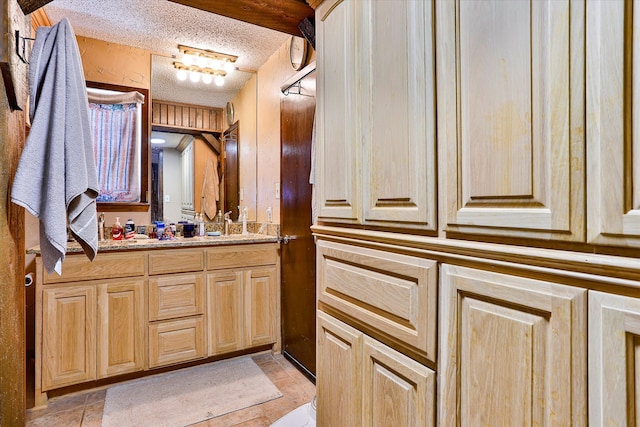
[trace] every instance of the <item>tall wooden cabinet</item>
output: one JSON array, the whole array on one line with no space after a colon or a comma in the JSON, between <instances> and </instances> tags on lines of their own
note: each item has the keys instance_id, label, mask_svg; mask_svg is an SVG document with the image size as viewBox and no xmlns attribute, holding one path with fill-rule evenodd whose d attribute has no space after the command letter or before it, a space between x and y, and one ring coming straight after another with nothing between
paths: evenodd
<instances>
[{"instance_id":1,"label":"tall wooden cabinet","mask_svg":"<svg viewBox=\"0 0 640 427\"><path fill-rule=\"evenodd\" d=\"M640 97L639 7L634 1L620 0L349 1L325 0L316 7L318 84L317 111L318 219L312 228L317 242L318 344L318 423L330 425L368 424L370 419L394 419L386 425L424 425L394 413L420 391L410 384L430 384L432 374L438 377L437 396L424 407L436 413L436 425L638 425L640 306L640 120L635 103ZM366 397L384 395L402 403L392 407ZM383 347L398 356L385 359Z\"/></svg>"}]
</instances>

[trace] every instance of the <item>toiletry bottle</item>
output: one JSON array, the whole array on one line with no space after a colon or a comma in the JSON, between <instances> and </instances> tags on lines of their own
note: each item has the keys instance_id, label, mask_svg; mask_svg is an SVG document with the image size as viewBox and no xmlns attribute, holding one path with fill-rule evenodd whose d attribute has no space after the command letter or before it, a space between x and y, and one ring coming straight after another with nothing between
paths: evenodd
<instances>
[{"instance_id":1,"label":"toiletry bottle","mask_svg":"<svg viewBox=\"0 0 640 427\"><path fill-rule=\"evenodd\" d=\"M126 222L125 227L125 239L130 240L130 239L134 239L135 233L135 224L134 222L131 218Z\"/></svg>"},{"instance_id":2,"label":"toiletry bottle","mask_svg":"<svg viewBox=\"0 0 640 427\"><path fill-rule=\"evenodd\" d=\"M99 235L99 241L104 241L105 239L105 222L104 213L101 213L99 217L98 225Z\"/></svg>"},{"instance_id":3,"label":"toiletry bottle","mask_svg":"<svg viewBox=\"0 0 640 427\"><path fill-rule=\"evenodd\" d=\"M113 240L122 240L123 238L123 228L120 223L119 221L119 217L117 217L111 231Z\"/></svg>"},{"instance_id":4,"label":"toiletry bottle","mask_svg":"<svg viewBox=\"0 0 640 427\"><path fill-rule=\"evenodd\" d=\"M202 213L200 213L199 218L198 230L199 236L204 236L205 234L205 227L204 218Z\"/></svg>"},{"instance_id":5,"label":"toiletry bottle","mask_svg":"<svg viewBox=\"0 0 640 427\"><path fill-rule=\"evenodd\" d=\"M223 223L224 219L223 220L223 215L221 210L219 210L217 215L216 218L216 222L219 223Z\"/></svg>"},{"instance_id":6,"label":"toiletry bottle","mask_svg":"<svg viewBox=\"0 0 640 427\"><path fill-rule=\"evenodd\" d=\"M245 235L247 235L248 234L247 229L247 217L248 215L247 208L246 205L243 209L242 218L242 222L243 230L242 234Z\"/></svg>"}]
</instances>

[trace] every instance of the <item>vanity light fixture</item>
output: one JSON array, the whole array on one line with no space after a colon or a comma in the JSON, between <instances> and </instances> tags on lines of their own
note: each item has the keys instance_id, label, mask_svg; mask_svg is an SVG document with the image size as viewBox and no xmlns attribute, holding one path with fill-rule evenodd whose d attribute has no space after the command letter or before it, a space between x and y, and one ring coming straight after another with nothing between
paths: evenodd
<instances>
[{"instance_id":1,"label":"vanity light fixture","mask_svg":"<svg viewBox=\"0 0 640 427\"><path fill-rule=\"evenodd\" d=\"M206 84L214 83L218 86L224 85L224 79L226 75L232 72L236 69L235 64L237 56L230 55L202 49L190 47L182 45L178 45L178 49L182 55L181 61L175 61L173 64L177 71L176 76L181 82L188 78L195 83L201 81Z\"/></svg>"},{"instance_id":2,"label":"vanity light fixture","mask_svg":"<svg viewBox=\"0 0 640 427\"><path fill-rule=\"evenodd\" d=\"M163 144L167 141L165 139L161 138L151 138L150 141L153 144Z\"/></svg>"}]
</instances>

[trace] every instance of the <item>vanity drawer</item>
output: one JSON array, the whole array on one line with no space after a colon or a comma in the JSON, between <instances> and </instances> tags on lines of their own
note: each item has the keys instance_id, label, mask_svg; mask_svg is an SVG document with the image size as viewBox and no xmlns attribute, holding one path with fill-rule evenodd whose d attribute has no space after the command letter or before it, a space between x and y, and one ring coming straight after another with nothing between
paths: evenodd
<instances>
[{"instance_id":1,"label":"vanity drawer","mask_svg":"<svg viewBox=\"0 0 640 427\"><path fill-rule=\"evenodd\" d=\"M183 362L205 357L206 356L205 335L205 325L203 316L196 316L198 317L155 323L149 325L149 365L151 368Z\"/></svg>"},{"instance_id":2,"label":"vanity drawer","mask_svg":"<svg viewBox=\"0 0 640 427\"><path fill-rule=\"evenodd\" d=\"M62 274L60 277L57 273L49 274L43 268L43 283L45 284L113 278L136 276L143 276L146 272L146 254L138 252L130 252L126 253L98 253L92 263L84 254L69 254L66 256L62 266Z\"/></svg>"},{"instance_id":3,"label":"vanity drawer","mask_svg":"<svg viewBox=\"0 0 640 427\"><path fill-rule=\"evenodd\" d=\"M204 310L205 299L204 274L199 272L198 274L181 274L149 279L149 288L148 292L149 296L149 321L163 320L196 315L203 314Z\"/></svg>"},{"instance_id":4,"label":"vanity drawer","mask_svg":"<svg viewBox=\"0 0 640 427\"><path fill-rule=\"evenodd\" d=\"M317 246L317 253L319 270L318 291L318 300L321 309L328 311L336 310L352 318L373 331L381 332L391 340L419 351L432 361L436 360L437 314L437 262L412 256L319 240Z\"/></svg>"},{"instance_id":5,"label":"vanity drawer","mask_svg":"<svg viewBox=\"0 0 640 427\"><path fill-rule=\"evenodd\" d=\"M272 243L267 244L242 245L218 247L207 249L207 262L208 270L218 269L237 268L277 264L277 245Z\"/></svg>"},{"instance_id":6,"label":"vanity drawer","mask_svg":"<svg viewBox=\"0 0 640 427\"><path fill-rule=\"evenodd\" d=\"M156 275L174 273L204 271L204 250L198 250L172 249L172 250L152 252L149 255L149 275Z\"/></svg>"}]
</instances>

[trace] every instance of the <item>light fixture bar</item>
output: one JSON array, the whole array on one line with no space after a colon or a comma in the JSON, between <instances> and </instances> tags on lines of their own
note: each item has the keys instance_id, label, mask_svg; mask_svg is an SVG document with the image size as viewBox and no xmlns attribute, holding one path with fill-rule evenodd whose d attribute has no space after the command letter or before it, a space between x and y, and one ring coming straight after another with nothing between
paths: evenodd
<instances>
[{"instance_id":1,"label":"light fixture bar","mask_svg":"<svg viewBox=\"0 0 640 427\"><path fill-rule=\"evenodd\" d=\"M203 56L212 59L219 60L227 62L235 63L238 58L237 56L221 53L209 50L201 49L187 46L183 45L178 45L179 51L183 54L187 54L199 56Z\"/></svg>"}]
</instances>

